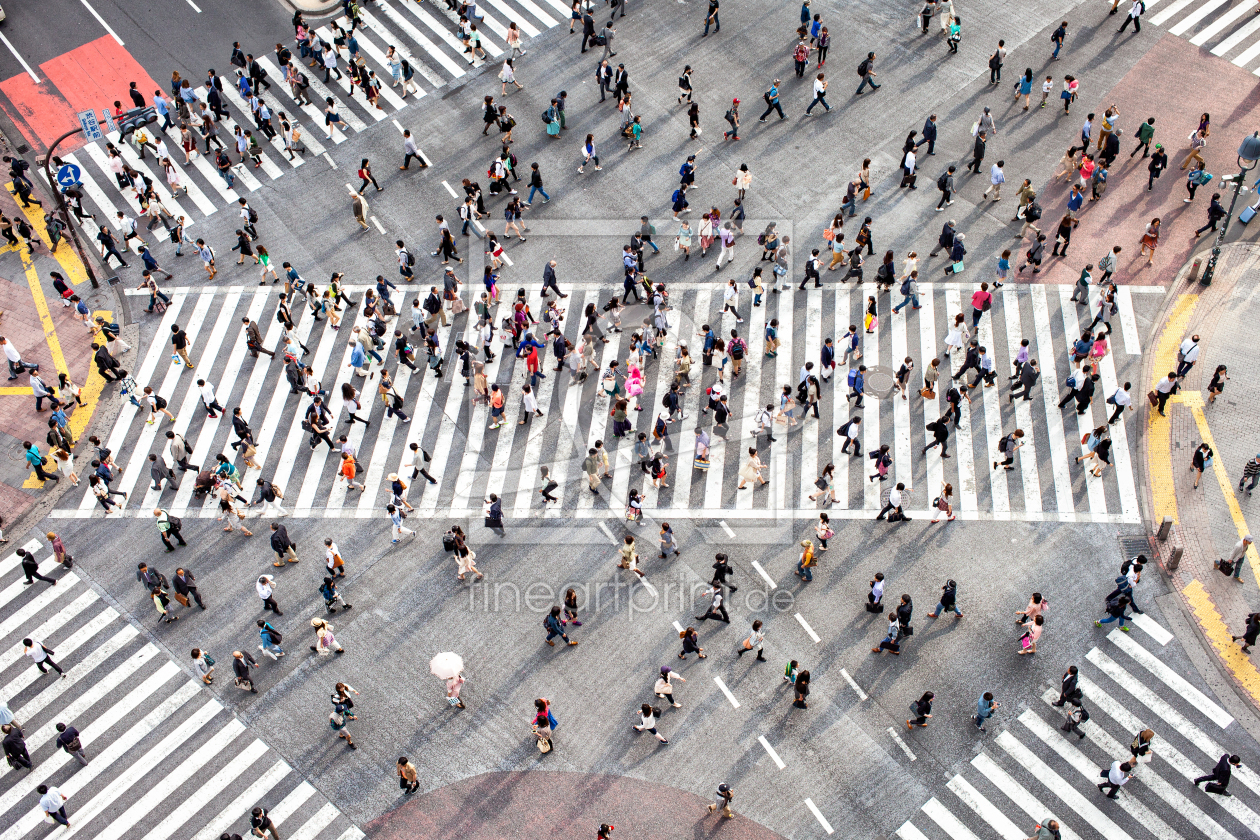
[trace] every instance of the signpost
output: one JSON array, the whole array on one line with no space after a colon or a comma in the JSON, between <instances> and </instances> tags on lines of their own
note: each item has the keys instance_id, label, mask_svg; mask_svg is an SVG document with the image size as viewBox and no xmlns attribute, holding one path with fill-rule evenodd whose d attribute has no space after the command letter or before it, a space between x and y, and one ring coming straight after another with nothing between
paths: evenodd
<instances>
[{"instance_id":1,"label":"signpost","mask_svg":"<svg viewBox=\"0 0 1260 840\"><path fill-rule=\"evenodd\" d=\"M64 188L70 188L81 182L81 170L77 165L71 164L64 164L58 169L56 179L58 185Z\"/></svg>"},{"instance_id":2,"label":"signpost","mask_svg":"<svg viewBox=\"0 0 1260 840\"><path fill-rule=\"evenodd\" d=\"M100 125L93 110L78 112L77 116L83 131L85 137L89 142L103 139L103 133L101 132Z\"/></svg>"}]
</instances>

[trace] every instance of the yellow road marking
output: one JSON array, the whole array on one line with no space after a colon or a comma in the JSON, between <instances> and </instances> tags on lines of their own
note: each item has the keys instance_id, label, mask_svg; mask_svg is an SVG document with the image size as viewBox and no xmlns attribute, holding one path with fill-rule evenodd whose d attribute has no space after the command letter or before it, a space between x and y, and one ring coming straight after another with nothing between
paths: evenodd
<instances>
[{"instance_id":1,"label":"yellow road marking","mask_svg":"<svg viewBox=\"0 0 1260 840\"><path fill-rule=\"evenodd\" d=\"M1203 585L1195 578L1182 591L1199 625L1208 641L1218 653L1223 663L1251 696L1254 701L1260 703L1260 673L1237 643L1233 642L1232 635Z\"/></svg>"},{"instance_id":2,"label":"yellow road marking","mask_svg":"<svg viewBox=\"0 0 1260 840\"><path fill-rule=\"evenodd\" d=\"M65 273L65 278L71 286L77 286L88 280L88 275L73 246L66 235L63 235L59 247L51 254L59 263ZM18 204L18 208L27 218L33 230L43 244L51 249L51 244L44 221L44 211L43 207L25 208ZM6 185L12 193L12 181Z\"/></svg>"},{"instance_id":3,"label":"yellow road marking","mask_svg":"<svg viewBox=\"0 0 1260 840\"><path fill-rule=\"evenodd\" d=\"M29 396L33 395L33 389L30 387L0 387L0 396L21 395Z\"/></svg>"},{"instance_id":4,"label":"yellow road marking","mask_svg":"<svg viewBox=\"0 0 1260 840\"><path fill-rule=\"evenodd\" d=\"M1240 539L1250 531L1235 494L1233 486L1222 460L1214 457L1212 467ZM1188 392L1179 396L1179 401L1190 409L1203 441L1209 445L1215 454L1216 447L1204 413L1202 395L1198 392ZM1255 580L1260 586L1260 556L1254 543L1247 550L1246 556Z\"/></svg>"},{"instance_id":5,"label":"yellow road marking","mask_svg":"<svg viewBox=\"0 0 1260 840\"><path fill-rule=\"evenodd\" d=\"M52 318L42 288L38 274L28 254L22 254L22 260L34 303L43 326L45 338L50 350L54 364L59 372L68 372L68 370Z\"/></svg>"},{"instance_id":6,"label":"yellow road marking","mask_svg":"<svg viewBox=\"0 0 1260 840\"><path fill-rule=\"evenodd\" d=\"M1153 410L1149 412L1148 437L1148 473L1150 477L1154 520L1161 523L1166 515L1179 522L1171 458L1171 428L1169 419ZM1198 295L1184 294L1179 296L1164 326L1155 352L1152 390L1168 371L1176 368L1176 354L1197 303Z\"/></svg>"}]
</instances>

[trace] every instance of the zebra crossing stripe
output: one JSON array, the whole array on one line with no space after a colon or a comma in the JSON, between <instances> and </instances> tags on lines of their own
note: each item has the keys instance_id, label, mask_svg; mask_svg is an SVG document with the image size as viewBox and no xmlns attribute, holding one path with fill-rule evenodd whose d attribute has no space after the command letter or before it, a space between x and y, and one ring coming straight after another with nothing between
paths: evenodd
<instances>
[{"instance_id":1,"label":"zebra crossing stripe","mask_svg":"<svg viewBox=\"0 0 1260 840\"><path fill-rule=\"evenodd\" d=\"M1139 732L1147 728L1146 724L1107 692L1082 674L1079 679L1079 685L1093 708L1112 718L1127 732ZM1166 740L1157 738L1152 744L1152 751L1188 781L1201 775L1200 769ZM1230 814L1254 833L1260 833L1260 815L1244 805L1235 796L1215 800Z\"/></svg>"},{"instance_id":2,"label":"zebra crossing stripe","mask_svg":"<svg viewBox=\"0 0 1260 840\"><path fill-rule=\"evenodd\" d=\"M1092 399L1084 414L1078 414L1072 410L1073 403L1069 402L1065 409L1055 409L1060 412L1067 409L1070 413L1069 418L1075 417L1075 437L1080 443L1074 444L1069 440L1068 453L1075 460L1074 452L1080 455L1086 451L1083 442L1095 427L1094 422L1094 403ZM1070 343L1083 333L1075 309L1076 304L1072 303L1067 288L1059 286L1060 310L1064 326L1064 341ZM1106 500L1102 481L1093 475L1088 470L1084 470L1084 478L1090 512L1107 513ZM1080 466L1070 464L1071 469L1082 470ZM1065 424L1065 430L1072 424L1070 419Z\"/></svg>"},{"instance_id":3,"label":"zebra crossing stripe","mask_svg":"<svg viewBox=\"0 0 1260 840\"><path fill-rule=\"evenodd\" d=\"M401 30L433 60L456 80L465 73L464 68L449 58L444 52L398 12L386 3L382 3L378 9L396 26ZM441 77L429 68L425 62L416 60L413 54L399 41L395 46L416 72L422 75L431 84L438 87L445 83ZM360 10L365 23L388 43L391 39L390 33L376 17L368 10Z\"/></svg>"},{"instance_id":4,"label":"zebra crossing stripe","mask_svg":"<svg viewBox=\"0 0 1260 840\"><path fill-rule=\"evenodd\" d=\"M235 822L250 812L253 807L264 799L276 785L290 773L290 767L282 760L277 760L274 764L221 811L215 818L211 820L194 836L193 840L215 840ZM274 809L269 814L274 818Z\"/></svg>"},{"instance_id":5,"label":"zebra crossing stripe","mask_svg":"<svg viewBox=\"0 0 1260 840\"><path fill-rule=\"evenodd\" d=\"M355 37L362 51L372 58L384 72L384 76L376 76L382 83L378 92L379 98L383 98L397 111L406 107L406 103L392 88L393 77L384 52L370 39L362 29L358 29ZM343 27L349 28L351 23L344 15L339 21ZM417 87L419 91L417 98L424 96L424 92Z\"/></svg>"},{"instance_id":6,"label":"zebra crossing stripe","mask_svg":"<svg viewBox=\"0 0 1260 840\"><path fill-rule=\"evenodd\" d=\"M59 591L56 587L46 584L41 592L18 612L5 619L0 625L0 639L5 638L25 622L27 611L32 604L36 604L35 613L40 611L55 600L78 580L77 574L71 572L58 581L57 587L65 587ZM5 606L20 594L26 591L26 580L22 578L15 581L0 592L0 609ZM59 565L53 558L47 558L38 564L37 573L46 576ZM19 647L18 656L22 655Z\"/></svg>"},{"instance_id":7,"label":"zebra crossing stripe","mask_svg":"<svg viewBox=\"0 0 1260 840\"><path fill-rule=\"evenodd\" d=\"M341 812L333 805L327 802L292 835L292 840L314 840L321 831L334 821Z\"/></svg>"},{"instance_id":8,"label":"zebra crossing stripe","mask_svg":"<svg viewBox=\"0 0 1260 840\"><path fill-rule=\"evenodd\" d=\"M976 789L962 775L956 775L947 783L947 787L965 804L994 829L1003 840L1026 840L1024 832Z\"/></svg>"},{"instance_id":9,"label":"zebra crossing stripe","mask_svg":"<svg viewBox=\"0 0 1260 840\"><path fill-rule=\"evenodd\" d=\"M233 716L207 741L200 746L173 770L163 775L161 784L150 787L143 796L121 814L112 817L107 827L95 835L94 840L118 840L165 800L170 795L228 746L246 727ZM78 822L73 829L87 822Z\"/></svg>"},{"instance_id":10,"label":"zebra crossing stripe","mask_svg":"<svg viewBox=\"0 0 1260 840\"><path fill-rule=\"evenodd\" d=\"M1108 766L1101 767L1093 762L1078 749L1067 742L1058 731L1030 709L1019 715L1019 721L1023 724L1064 760L1086 780L1095 784L1101 773L1107 772ZM1128 813L1141 825L1149 829L1155 836L1169 840L1182 840L1181 836L1156 815L1135 795L1123 795L1117 801L1118 807Z\"/></svg>"},{"instance_id":11,"label":"zebra crossing stripe","mask_svg":"<svg viewBox=\"0 0 1260 840\"><path fill-rule=\"evenodd\" d=\"M1242 27L1211 50L1211 54L1219 57L1226 54L1260 29L1260 18L1255 18L1250 22ZM1245 8L1247 4L1240 4L1239 8Z\"/></svg>"},{"instance_id":12,"label":"zebra crossing stripe","mask_svg":"<svg viewBox=\"0 0 1260 840\"><path fill-rule=\"evenodd\" d=\"M919 829L914 826L911 822L907 821L897 830L897 834L904 840L930 840Z\"/></svg>"},{"instance_id":13,"label":"zebra crossing stripe","mask_svg":"<svg viewBox=\"0 0 1260 840\"><path fill-rule=\"evenodd\" d=\"M108 745L99 753L95 752L88 766L79 769L65 782L58 787L69 797L86 788L92 781L105 772L135 745L200 692L196 684L189 681L119 738ZM43 822L43 811L36 805L0 835L0 840L18 840ZM46 782L58 768L71 760L71 756L63 751L57 751L54 756L38 764L34 773L45 775L25 779L28 785L39 779ZM0 813L5 813L29 795L29 787L16 786L0 797ZM97 725L103 722L99 718L82 731L81 740L85 746L91 744L98 734L107 731L107 727ZM151 678L147 683L139 687L117 705L125 702L155 678Z\"/></svg>"},{"instance_id":14,"label":"zebra crossing stripe","mask_svg":"<svg viewBox=\"0 0 1260 840\"><path fill-rule=\"evenodd\" d=\"M1107 840L1133 840L1130 836L1008 731L1004 731L996 738L996 743L1014 759L1031 773L1045 786L1095 830L1102 834Z\"/></svg>"},{"instance_id":15,"label":"zebra crossing stripe","mask_svg":"<svg viewBox=\"0 0 1260 840\"><path fill-rule=\"evenodd\" d=\"M244 183L250 192L258 190L262 184L251 172L251 166L244 160L238 163L234 163L232 168L237 178ZM224 144L240 153L237 145L236 130L239 126L243 136L247 130L252 133L253 129L248 128L248 124L240 125L230 115L222 118L218 123L225 129L230 142ZM267 155L260 152L267 138L263 137L259 144L260 150L259 162L262 170L272 181L282 176L283 171L273 163ZM206 102L208 95L207 89L203 86L195 89L196 94L202 102Z\"/></svg>"},{"instance_id":16,"label":"zebra crossing stripe","mask_svg":"<svg viewBox=\"0 0 1260 840\"><path fill-rule=\"evenodd\" d=\"M979 840L978 836L972 832L934 797L922 806L921 810L926 814L943 830L954 840Z\"/></svg>"},{"instance_id":17,"label":"zebra crossing stripe","mask_svg":"<svg viewBox=\"0 0 1260 840\"><path fill-rule=\"evenodd\" d=\"M1052 444L1050 452L1055 489L1056 509L1062 521L1074 521L1074 496L1066 448L1054 445L1055 441L1065 440L1065 431L1061 411L1057 406L1059 387L1056 369L1057 355L1053 344L1046 288L1041 285L1034 285L1031 290L1032 308L1036 338L1036 348L1041 370L1041 389L1044 403L1046 427Z\"/></svg>"},{"instance_id":18,"label":"zebra crossing stripe","mask_svg":"<svg viewBox=\"0 0 1260 840\"><path fill-rule=\"evenodd\" d=\"M183 215L186 219L193 219L192 215L185 210L167 189L164 176L155 175L145 162L139 157L129 143L124 142L117 146L122 156L129 166L151 179L153 183L153 189L162 203L172 210L176 216Z\"/></svg>"},{"instance_id":19,"label":"zebra crossing stripe","mask_svg":"<svg viewBox=\"0 0 1260 840\"><path fill-rule=\"evenodd\" d=\"M0 561L0 575L6 575L11 571L19 568L23 559L19 556L15 551ZM29 554L33 554L42 548L42 543L37 539L32 539L22 546L20 548Z\"/></svg>"},{"instance_id":20,"label":"zebra crossing stripe","mask_svg":"<svg viewBox=\"0 0 1260 840\"><path fill-rule=\"evenodd\" d=\"M166 817L143 837L142 840L166 840L177 830L190 820L230 783L236 779L257 761L269 749L261 740L255 739L205 783L185 801L169 811Z\"/></svg>"},{"instance_id":21,"label":"zebra crossing stripe","mask_svg":"<svg viewBox=\"0 0 1260 840\"><path fill-rule=\"evenodd\" d=\"M961 417L956 424L955 432L959 485L960 507L964 513L975 513L978 509L978 495L977 482L973 460L972 421L977 410L975 404L968 399L962 405ZM954 314L959 313L966 314L963 309L959 289L950 289L945 293L947 322L952 324ZM942 377L953 377L955 361L963 361L950 358L943 366ZM960 394L966 394L965 382L960 382L958 386ZM875 415L875 424L878 429L878 415ZM954 352L965 354L966 348ZM948 388L948 381L941 387Z\"/></svg>"},{"instance_id":22,"label":"zebra crossing stripe","mask_svg":"<svg viewBox=\"0 0 1260 840\"><path fill-rule=\"evenodd\" d=\"M244 114L252 114L249 105L241 96L231 79L220 76L219 80L223 84L222 91L228 101ZM285 148L283 138L278 131L274 137L268 138L260 129L259 134L265 135L257 138L260 144L268 143L288 161L291 167L295 168L305 162L301 154L290 159ZM287 87L281 82L277 82L283 87Z\"/></svg>"},{"instance_id":23,"label":"zebra crossing stripe","mask_svg":"<svg viewBox=\"0 0 1260 840\"><path fill-rule=\"evenodd\" d=\"M273 808L269 809L268 814L277 825L281 825L290 817L316 792L309 782L303 781Z\"/></svg>"},{"instance_id":24,"label":"zebra crossing stripe","mask_svg":"<svg viewBox=\"0 0 1260 840\"><path fill-rule=\"evenodd\" d=\"M90 171L72 155L66 155L65 160L80 167L84 188L90 197L101 210L107 223L117 230L122 228L117 216L118 209L91 177L86 174ZM99 169L108 184L116 181L109 167L106 153L96 143L90 143L83 147L84 151Z\"/></svg>"},{"instance_id":25,"label":"zebra crossing stripe","mask_svg":"<svg viewBox=\"0 0 1260 840\"><path fill-rule=\"evenodd\" d=\"M1062 840L1081 840L1078 834L1065 825L1063 819L1039 801L1023 786L998 765L985 751L972 758L971 765L1018 807L1022 810L1029 819L1039 823L1046 817L1056 819L1059 823Z\"/></svg>"},{"instance_id":26,"label":"zebra crossing stripe","mask_svg":"<svg viewBox=\"0 0 1260 840\"><path fill-rule=\"evenodd\" d=\"M1030 401L1022 399L1013 402L1016 418L1016 427L1026 430L1024 446L1019 456L1020 473L1024 489L1023 498L1025 511L1042 512L1042 503L1040 481L1038 469L1040 461L1037 454L1036 431L1031 411ZM1008 290L1002 294L1003 310L1007 327L1007 350L1008 356L1006 370L1017 374L1014 364L1014 357L1024 337L1021 324L1020 298ZM995 369L999 374L999 383L1005 375L1001 366L995 363Z\"/></svg>"},{"instance_id":27,"label":"zebra crossing stripe","mask_svg":"<svg viewBox=\"0 0 1260 840\"><path fill-rule=\"evenodd\" d=\"M47 639L78 614L100 598L93 590L86 590L73 601L30 632L30 638ZM50 586L38 597L32 599L0 626L0 638L6 636L10 630L19 626L40 613L56 597L54 588ZM0 656L0 672L19 661L23 654L23 646L18 642ZM12 628L8 627L12 621Z\"/></svg>"},{"instance_id":28,"label":"zebra crossing stripe","mask_svg":"<svg viewBox=\"0 0 1260 840\"><path fill-rule=\"evenodd\" d=\"M313 104L298 105L288 85L282 84L280 88L288 99L294 102L294 106L311 118L315 125L324 125L326 121L322 106L331 93L316 77L312 67L302 70L319 98L320 108ZM256 59L273 78L283 79L285 74L264 54ZM340 127L325 126L326 131L331 132L330 138L336 145L343 142L348 138ZM325 154L323 147L312 138L308 137L305 142L316 156ZM335 99L339 115L343 107ZM349 116L345 116L346 126L350 125Z\"/></svg>"},{"instance_id":29,"label":"zebra crossing stripe","mask_svg":"<svg viewBox=\"0 0 1260 840\"><path fill-rule=\"evenodd\" d=\"M1136 662L1202 713L1206 717L1222 728L1226 728L1235 721L1227 712L1126 634L1117 629L1110 632L1107 638Z\"/></svg>"},{"instance_id":30,"label":"zebra crossing stripe","mask_svg":"<svg viewBox=\"0 0 1260 840\"><path fill-rule=\"evenodd\" d=\"M1171 34L1181 36L1209 14L1232 0L1209 0L1201 5L1193 12L1168 30Z\"/></svg>"},{"instance_id":31,"label":"zebra crossing stripe","mask_svg":"<svg viewBox=\"0 0 1260 840\"><path fill-rule=\"evenodd\" d=\"M1214 762L1227 750L1192 723L1184 716L1098 649L1093 647L1086 655L1086 659L1097 667L1115 683L1167 724ZM1260 777L1247 766L1234 768L1233 776L1255 793L1260 793Z\"/></svg>"},{"instance_id":32,"label":"zebra crossing stripe","mask_svg":"<svg viewBox=\"0 0 1260 840\"><path fill-rule=\"evenodd\" d=\"M1232 840L1231 835L1160 776L1149 764L1145 766L1139 763L1133 773L1133 781L1148 788L1151 792L1172 806L1177 814L1181 814L1201 832L1203 836L1215 840ZM1101 748L1106 755L1122 756L1129 747L1113 738L1091 719L1080 727L1088 739ZM1047 704L1056 699L1053 690L1048 690L1042 697Z\"/></svg>"}]
</instances>

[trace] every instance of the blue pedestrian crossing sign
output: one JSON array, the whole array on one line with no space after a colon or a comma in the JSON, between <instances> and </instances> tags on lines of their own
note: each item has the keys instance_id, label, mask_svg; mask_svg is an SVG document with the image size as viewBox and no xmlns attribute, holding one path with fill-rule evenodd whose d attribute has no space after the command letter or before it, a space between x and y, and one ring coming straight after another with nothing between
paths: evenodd
<instances>
[{"instance_id":1,"label":"blue pedestrian crossing sign","mask_svg":"<svg viewBox=\"0 0 1260 840\"><path fill-rule=\"evenodd\" d=\"M56 177L58 185L64 188L69 188L81 182L81 170L77 165L71 164L64 164L58 169Z\"/></svg>"},{"instance_id":2,"label":"blue pedestrian crossing sign","mask_svg":"<svg viewBox=\"0 0 1260 840\"><path fill-rule=\"evenodd\" d=\"M76 113L87 141L95 141L103 138L99 123L93 110L87 110Z\"/></svg>"}]
</instances>

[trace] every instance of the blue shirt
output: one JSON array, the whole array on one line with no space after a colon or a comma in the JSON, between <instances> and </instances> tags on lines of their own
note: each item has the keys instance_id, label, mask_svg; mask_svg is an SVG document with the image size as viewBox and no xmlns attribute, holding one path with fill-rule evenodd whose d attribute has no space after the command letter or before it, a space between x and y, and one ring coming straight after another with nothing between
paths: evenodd
<instances>
[{"instance_id":1,"label":"blue shirt","mask_svg":"<svg viewBox=\"0 0 1260 840\"><path fill-rule=\"evenodd\" d=\"M32 445L26 452L25 457L27 461L32 467L36 465L43 465L43 458L37 446Z\"/></svg>"},{"instance_id":2,"label":"blue shirt","mask_svg":"<svg viewBox=\"0 0 1260 840\"><path fill-rule=\"evenodd\" d=\"M168 106L165 97L155 96L153 101L156 112L161 116L165 117L168 113Z\"/></svg>"},{"instance_id":3,"label":"blue shirt","mask_svg":"<svg viewBox=\"0 0 1260 840\"><path fill-rule=\"evenodd\" d=\"M351 362L354 367L363 367L367 361L366 355L361 345L356 344L352 351L351 358Z\"/></svg>"},{"instance_id":4,"label":"blue shirt","mask_svg":"<svg viewBox=\"0 0 1260 840\"><path fill-rule=\"evenodd\" d=\"M993 711L993 702L985 699L982 694L978 701L977 710L977 715L982 719L992 716Z\"/></svg>"},{"instance_id":5,"label":"blue shirt","mask_svg":"<svg viewBox=\"0 0 1260 840\"><path fill-rule=\"evenodd\" d=\"M1083 192L1074 192L1069 195L1067 206L1069 210L1074 212L1082 207L1083 199Z\"/></svg>"}]
</instances>

